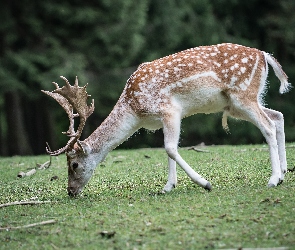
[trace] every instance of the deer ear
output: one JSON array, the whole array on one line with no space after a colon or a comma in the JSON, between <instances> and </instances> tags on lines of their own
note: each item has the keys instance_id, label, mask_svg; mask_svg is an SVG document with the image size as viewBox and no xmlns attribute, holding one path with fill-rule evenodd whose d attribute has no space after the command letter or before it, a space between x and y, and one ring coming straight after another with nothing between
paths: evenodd
<instances>
[{"instance_id":1,"label":"deer ear","mask_svg":"<svg viewBox=\"0 0 295 250\"><path fill-rule=\"evenodd\" d=\"M80 149L81 150L82 150L85 155L86 155L90 154L91 150L89 145L86 143L82 141L78 140L77 139L77 143Z\"/></svg>"}]
</instances>

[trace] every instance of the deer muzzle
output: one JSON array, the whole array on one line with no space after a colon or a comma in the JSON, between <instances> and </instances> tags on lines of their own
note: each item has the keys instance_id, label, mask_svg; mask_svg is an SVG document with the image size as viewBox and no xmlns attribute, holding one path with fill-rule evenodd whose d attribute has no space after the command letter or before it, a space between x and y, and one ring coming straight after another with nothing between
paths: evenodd
<instances>
[{"instance_id":1,"label":"deer muzzle","mask_svg":"<svg viewBox=\"0 0 295 250\"><path fill-rule=\"evenodd\" d=\"M81 191L81 189L79 188L69 186L67 189L68 193L69 196L72 197L76 197Z\"/></svg>"}]
</instances>

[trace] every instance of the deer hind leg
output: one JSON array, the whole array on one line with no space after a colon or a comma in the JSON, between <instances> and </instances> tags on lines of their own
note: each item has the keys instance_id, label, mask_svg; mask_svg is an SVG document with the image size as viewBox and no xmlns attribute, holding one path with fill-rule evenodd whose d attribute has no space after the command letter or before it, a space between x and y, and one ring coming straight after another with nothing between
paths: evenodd
<instances>
[{"instance_id":1,"label":"deer hind leg","mask_svg":"<svg viewBox=\"0 0 295 250\"><path fill-rule=\"evenodd\" d=\"M278 151L280 164L281 172L281 180L282 182L287 171L287 164L286 155L285 142L284 123L284 119L283 114L277 111L273 110L263 107L263 110L271 120L275 123L276 131L276 136L278 147Z\"/></svg>"},{"instance_id":2,"label":"deer hind leg","mask_svg":"<svg viewBox=\"0 0 295 250\"><path fill-rule=\"evenodd\" d=\"M175 161L186 173L190 178L193 182L206 189L209 190L212 188L210 183L200 175L193 170L183 159L178 152L178 143L179 139L180 131L181 118L180 113L174 110L174 112L166 113L163 117L163 127L164 137L165 149L170 159L169 162L170 171L168 178L168 182L165 187L164 186L164 191L167 184L171 185L170 179L176 171L174 173L174 165L173 161ZM175 176L176 178L176 173Z\"/></svg>"},{"instance_id":3,"label":"deer hind leg","mask_svg":"<svg viewBox=\"0 0 295 250\"><path fill-rule=\"evenodd\" d=\"M276 123L271 119L269 117L264 110L262 106L257 103L249 103L249 99L247 103L242 103L240 99L239 104L236 100L232 102L233 106L230 112L232 116L252 122L255 125L259 128L265 138L269 148L270 157L272 170L272 174L268 183L268 186L271 187L277 186L281 181L282 177L279 156L279 151L277 139Z\"/></svg>"},{"instance_id":4,"label":"deer hind leg","mask_svg":"<svg viewBox=\"0 0 295 250\"><path fill-rule=\"evenodd\" d=\"M177 181L176 163L175 161L168 156L168 169L169 167L168 176L168 180L165 186L164 187L163 192L169 192L174 188L176 187Z\"/></svg>"}]
</instances>

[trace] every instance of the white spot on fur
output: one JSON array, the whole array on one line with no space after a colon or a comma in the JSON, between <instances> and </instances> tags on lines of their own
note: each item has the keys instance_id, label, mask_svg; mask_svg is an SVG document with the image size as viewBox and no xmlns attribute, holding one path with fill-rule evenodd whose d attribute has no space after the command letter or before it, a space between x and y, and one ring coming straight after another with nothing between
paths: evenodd
<instances>
[{"instance_id":1,"label":"white spot on fur","mask_svg":"<svg viewBox=\"0 0 295 250\"><path fill-rule=\"evenodd\" d=\"M248 80L249 83L248 86L252 80L257 69L259 60L259 56L257 54L256 57L256 61L251 73L250 78Z\"/></svg>"},{"instance_id":2,"label":"white spot on fur","mask_svg":"<svg viewBox=\"0 0 295 250\"><path fill-rule=\"evenodd\" d=\"M231 78L230 87L233 87L234 86L236 81L237 81L238 78L234 76Z\"/></svg>"},{"instance_id":3,"label":"white spot on fur","mask_svg":"<svg viewBox=\"0 0 295 250\"><path fill-rule=\"evenodd\" d=\"M246 57L242 59L242 63L247 63L248 61L248 57L247 59Z\"/></svg>"},{"instance_id":4,"label":"white spot on fur","mask_svg":"<svg viewBox=\"0 0 295 250\"><path fill-rule=\"evenodd\" d=\"M239 86L241 90L245 91L247 89L247 85L246 85L243 83L242 82Z\"/></svg>"}]
</instances>

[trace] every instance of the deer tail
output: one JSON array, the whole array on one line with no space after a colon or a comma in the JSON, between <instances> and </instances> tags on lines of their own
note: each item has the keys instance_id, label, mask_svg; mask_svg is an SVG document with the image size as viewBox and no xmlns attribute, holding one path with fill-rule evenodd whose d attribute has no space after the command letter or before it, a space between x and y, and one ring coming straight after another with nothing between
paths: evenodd
<instances>
[{"instance_id":1,"label":"deer tail","mask_svg":"<svg viewBox=\"0 0 295 250\"><path fill-rule=\"evenodd\" d=\"M264 53L265 58L267 62L267 63L271 65L275 73L275 74L280 81L281 83L279 91L282 94L288 92L292 86L291 85L288 81L288 77L284 71L283 71L282 67L278 61L272 56L269 54L265 52Z\"/></svg>"}]
</instances>

